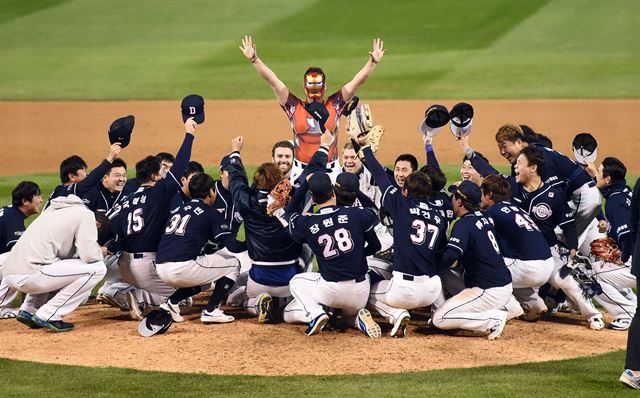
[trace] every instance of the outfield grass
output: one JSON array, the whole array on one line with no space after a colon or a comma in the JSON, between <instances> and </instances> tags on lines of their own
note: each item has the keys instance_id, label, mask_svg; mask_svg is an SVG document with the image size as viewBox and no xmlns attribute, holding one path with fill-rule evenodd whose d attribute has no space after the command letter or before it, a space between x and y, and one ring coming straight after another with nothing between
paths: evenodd
<instances>
[{"instance_id":1,"label":"outfield grass","mask_svg":"<svg viewBox=\"0 0 640 398\"><path fill-rule=\"evenodd\" d=\"M233 99L272 98L272 92L237 49L243 34L253 34L261 57L296 93L301 94L301 74L310 64L325 67L332 90L347 82L366 61L373 37L383 37L389 53L360 94L365 98L638 98L640 53L637 28L640 2L629 0L466 0L446 1L438 0L372 1L308 0L178 1L0 0L0 100L95 100L178 99L193 91L210 98Z\"/></svg>"},{"instance_id":2,"label":"outfield grass","mask_svg":"<svg viewBox=\"0 0 640 398\"><path fill-rule=\"evenodd\" d=\"M202 374L184 374L141 371L113 368L94 368L74 366L51 365L0 359L0 371L3 376L2 397L27 397L42 396L45 392L47 397L118 397L125 396L162 397L295 397L308 396L331 397L516 397L627 397L638 396L636 392L621 385L617 381L624 364L624 352L620 351L602 355L569 360L527 364L391 374L324 376L267 377L255 376L214 376Z\"/></svg>"}]
</instances>

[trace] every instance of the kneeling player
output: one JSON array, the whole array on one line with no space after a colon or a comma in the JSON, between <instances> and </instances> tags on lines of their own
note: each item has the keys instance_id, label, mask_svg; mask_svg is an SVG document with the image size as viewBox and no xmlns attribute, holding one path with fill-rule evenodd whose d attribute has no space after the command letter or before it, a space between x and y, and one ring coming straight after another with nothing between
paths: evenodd
<instances>
[{"instance_id":1,"label":"kneeling player","mask_svg":"<svg viewBox=\"0 0 640 398\"><path fill-rule=\"evenodd\" d=\"M290 323L310 323L305 334L310 335L319 333L330 319L323 306L342 310L343 317L370 338L381 338L381 330L365 306L369 296L370 284L368 278L366 256L374 253L381 248L373 228L377 221L376 213L369 209L336 206L336 200L330 178L326 173L318 172L310 176L308 186L319 211L310 215L302 215L292 210L299 208L301 202L304 198L307 184L303 179L285 213L290 235L298 241L308 243L317 258L320 273L307 272L294 276L289 284L294 300L285 307L284 320Z\"/></svg>"},{"instance_id":2,"label":"kneeling player","mask_svg":"<svg viewBox=\"0 0 640 398\"><path fill-rule=\"evenodd\" d=\"M213 293L201 316L202 323L224 323L234 321L233 317L223 313L218 305L238 278L240 262L232 256L223 256L218 253L199 255L207 241L218 242L232 235L222 216L211 207L215 200L214 181L208 174L200 173L192 176L189 186L191 200L172 212L159 245L156 260L156 269L160 278L168 284L178 288L160 307L170 313L174 322L183 322L178 303L208 288L215 282Z\"/></svg>"},{"instance_id":3,"label":"kneeling player","mask_svg":"<svg viewBox=\"0 0 640 398\"><path fill-rule=\"evenodd\" d=\"M374 179L383 192L381 203L394 221L393 235L394 245L393 263L394 268L391 280L382 280L372 286L369 304L374 308L393 325L391 337L404 337L410 318L408 310L431 305L439 296L442 286L437 270L436 255L446 236L447 221L438 209L427 204L431 193L431 181L425 173L413 172L407 176L401 190L394 186L369 147L363 148L365 160L369 166Z\"/></svg>"},{"instance_id":4,"label":"kneeling player","mask_svg":"<svg viewBox=\"0 0 640 398\"><path fill-rule=\"evenodd\" d=\"M453 211L458 220L454 226L450 236L446 251L441 255L440 267L450 267L457 261L462 267L466 289L446 301L434 314L432 318L433 325L441 329L462 329L481 332L488 332L488 340L498 339L504 329L508 312L501 310L510 300L512 293L511 276L506 266L499 247L493 221L486 213L480 211L481 192L479 187L471 181L463 181L457 188L452 199Z\"/></svg>"}]
</instances>

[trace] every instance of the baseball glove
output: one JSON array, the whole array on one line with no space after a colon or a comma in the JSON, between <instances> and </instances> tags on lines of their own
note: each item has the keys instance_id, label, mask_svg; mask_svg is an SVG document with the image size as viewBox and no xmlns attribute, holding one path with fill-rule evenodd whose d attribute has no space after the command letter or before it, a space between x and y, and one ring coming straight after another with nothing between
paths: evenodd
<instances>
[{"instance_id":1,"label":"baseball glove","mask_svg":"<svg viewBox=\"0 0 640 398\"><path fill-rule=\"evenodd\" d=\"M268 196L268 202L266 211L269 216L273 216L274 212L279 209L286 207L290 200L291 184L288 179L284 179L274 187L271 191Z\"/></svg>"},{"instance_id":2,"label":"baseball glove","mask_svg":"<svg viewBox=\"0 0 640 398\"><path fill-rule=\"evenodd\" d=\"M595 240L591 242L591 252L595 258L604 261L618 264L622 264L621 259L622 253L615 241L610 238L601 238Z\"/></svg>"},{"instance_id":3,"label":"baseball glove","mask_svg":"<svg viewBox=\"0 0 640 398\"><path fill-rule=\"evenodd\" d=\"M362 104L353 109L347 118L346 129L349 137L357 141L360 138L371 130L373 126L372 115L368 104Z\"/></svg>"}]
</instances>

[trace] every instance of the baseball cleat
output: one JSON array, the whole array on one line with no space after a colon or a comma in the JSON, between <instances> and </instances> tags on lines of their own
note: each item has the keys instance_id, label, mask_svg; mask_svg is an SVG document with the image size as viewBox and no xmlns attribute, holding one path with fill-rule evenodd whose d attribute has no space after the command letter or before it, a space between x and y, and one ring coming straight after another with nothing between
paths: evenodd
<instances>
[{"instance_id":1,"label":"baseball cleat","mask_svg":"<svg viewBox=\"0 0 640 398\"><path fill-rule=\"evenodd\" d=\"M605 324L602 318L598 316L595 316L589 320L589 327L594 330L602 330L605 328Z\"/></svg>"},{"instance_id":2,"label":"baseball cleat","mask_svg":"<svg viewBox=\"0 0 640 398\"><path fill-rule=\"evenodd\" d=\"M401 338L406 336L406 330L408 325L410 321L410 314L405 310L396 320L390 333L390 337Z\"/></svg>"},{"instance_id":3,"label":"baseball cleat","mask_svg":"<svg viewBox=\"0 0 640 398\"><path fill-rule=\"evenodd\" d=\"M632 370L628 369L625 369L621 375L619 379L620 382L625 385L631 388L636 389L640 389L640 376L635 376Z\"/></svg>"},{"instance_id":4,"label":"baseball cleat","mask_svg":"<svg viewBox=\"0 0 640 398\"><path fill-rule=\"evenodd\" d=\"M16 316L16 320L22 323L32 329L38 329L43 327L33 321L33 314L23 310L20 310Z\"/></svg>"},{"instance_id":5,"label":"baseball cleat","mask_svg":"<svg viewBox=\"0 0 640 398\"><path fill-rule=\"evenodd\" d=\"M101 297L97 298L98 301L104 304L107 304L111 306L119 309L122 311L129 311L129 306L126 299L121 297L120 295L120 298L103 294L102 293Z\"/></svg>"},{"instance_id":6,"label":"baseball cleat","mask_svg":"<svg viewBox=\"0 0 640 398\"><path fill-rule=\"evenodd\" d=\"M257 303L258 321L259 324L264 324L270 322L272 319L272 309L273 299L268 293L264 293L259 296Z\"/></svg>"},{"instance_id":7,"label":"baseball cleat","mask_svg":"<svg viewBox=\"0 0 640 398\"><path fill-rule=\"evenodd\" d=\"M40 318L35 315L32 316L32 321L36 324L43 328L47 328L54 332L65 332L70 331L74 329L74 325L70 323L63 322L62 320L50 321L46 321Z\"/></svg>"},{"instance_id":8,"label":"baseball cleat","mask_svg":"<svg viewBox=\"0 0 640 398\"><path fill-rule=\"evenodd\" d=\"M488 340L494 340L500 337L505 327L505 321L501 320L499 320L491 327L489 335L487 337Z\"/></svg>"},{"instance_id":9,"label":"baseball cleat","mask_svg":"<svg viewBox=\"0 0 640 398\"><path fill-rule=\"evenodd\" d=\"M129 307L129 312L132 319L137 320L141 320L144 318L142 306L138 301L132 291L126 292L126 297L127 303Z\"/></svg>"},{"instance_id":10,"label":"baseball cleat","mask_svg":"<svg viewBox=\"0 0 640 398\"><path fill-rule=\"evenodd\" d=\"M362 332L367 336L373 339L379 339L382 335L381 328L374 320L370 312L366 309L361 309L358 313L357 317L357 321L358 329Z\"/></svg>"},{"instance_id":11,"label":"baseball cleat","mask_svg":"<svg viewBox=\"0 0 640 398\"><path fill-rule=\"evenodd\" d=\"M619 331L623 331L627 330L630 326L631 323L631 319L627 318L623 318L619 319L616 319L609 324L609 328L615 330Z\"/></svg>"},{"instance_id":12,"label":"baseball cleat","mask_svg":"<svg viewBox=\"0 0 640 398\"><path fill-rule=\"evenodd\" d=\"M309 324L308 328L305 330L305 334L309 336L314 335L320 333L330 319L326 313L322 313L322 314L313 319Z\"/></svg>"},{"instance_id":13,"label":"baseball cleat","mask_svg":"<svg viewBox=\"0 0 640 398\"><path fill-rule=\"evenodd\" d=\"M170 300L167 300L167 302L163 303L159 306L159 308L167 312L171 315L173 322L179 323L184 321L184 319L181 315L179 306L177 304L173 304Z\"/></svg>"},{"instance_id":14,"label":"baseball cleat","mask_svg":"<svg viewBox=\"0 0 640 398\"><path fill-rule=\"evenodd\" d=\"M206 324L215 323L227 323L232 322L236 319L232 316L226 315L221 309L217 308L214 311L210 312L206 310L203 310L201 316L201 322Z\"/></svg>"}]
</instances>

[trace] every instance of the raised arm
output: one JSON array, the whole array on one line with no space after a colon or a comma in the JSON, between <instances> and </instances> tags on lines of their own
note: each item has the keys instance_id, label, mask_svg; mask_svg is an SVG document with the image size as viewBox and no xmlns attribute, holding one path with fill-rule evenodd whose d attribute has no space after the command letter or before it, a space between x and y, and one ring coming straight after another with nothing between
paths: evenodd
<instances>
[{"instance_id":1,"label":"raised arm","mask_svg":"<svg viewBox=\"0 0 640 398\"><path fill-rule=\"evenodd\" d=\"M382 59L386 51L383 46L383 41L379 38L373 40L373 47L371 52L369 52L369 59L362 69L355 75L351 81L343 86L341 92L343 97L346 102L350 101L364 83L369 77L377 65Z\"/></svg>"},{"instance_id":2,"label":"raised arm","mask_svg":"<svg viewBox=\"0 0 640 398\"><path fill-rule=\"evenodd\" d=\"M102 161L99 166L92 170L85 179L75 184L73 188L73 193L77 196L84 198L84 195L93 189L99 186L103 177L109 169L112 163L119 155L121 151L121 147L120 143L115 143L111 145L108 156Z\"/></svg>"},{"instance_id":3,"label":"raised arm","mask_svg":"<svg viewBox=\"0 0 640 398\"><path fill-rule=\"evenodd\" d=\"M232 148L232 152L230 156L229 175L229 189L231 193L234 206L238 208L241 214L246 210L251 208L250 198L251 194L251 190L248 184L248 181L245 169L240 158L240 152L244 144L244 139L241 135L233 139L231 144Z\"/></svg>"},{"instance_id":4,"label":"raised arm","mask_svg":"<svg viewBox=\"0 0 640 398\"><path fill-rule=\"evenodd\" d=\"M252 36L245 35L242 40L242 44L239 48L247 59L249 59L260 76L267 81L270 85L280 105L284 106L289 95L289 90L286 86L276 75L257 55L256 47L252 40Z\"/></svg>"},{"instance_id":5,"label":"raised arm","mask_svg":"<svg viewBox=\"0 0 640 398\"><path fill-rule=\"evenodd\" d=\"M427 134L425 134L421 137L423 138L423 142L425 146L426 156L426 163L428 166L432 166L438 169L440 169L439 164L435 155L435 153L432 146L432 137Z\"/></svg>"}]
</instances>

